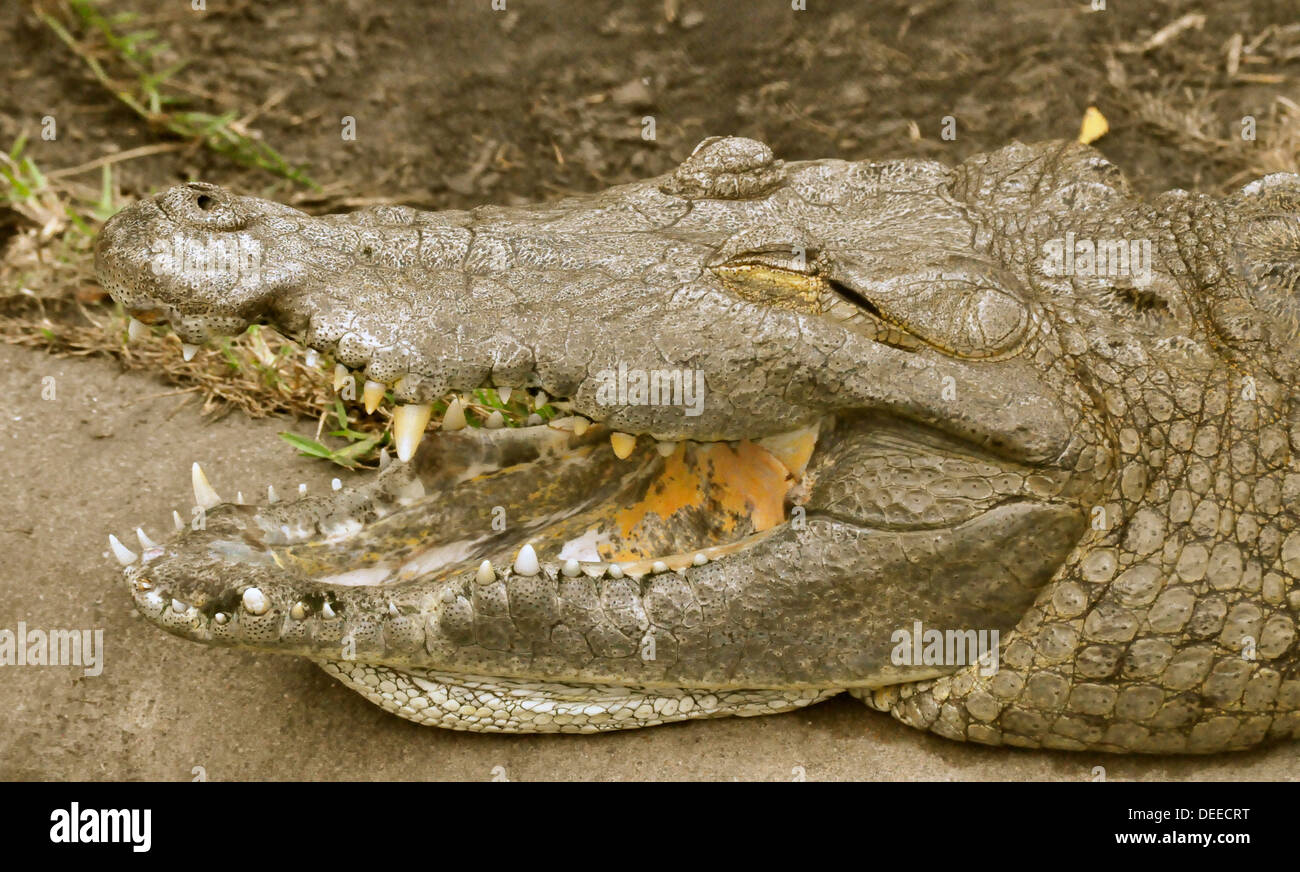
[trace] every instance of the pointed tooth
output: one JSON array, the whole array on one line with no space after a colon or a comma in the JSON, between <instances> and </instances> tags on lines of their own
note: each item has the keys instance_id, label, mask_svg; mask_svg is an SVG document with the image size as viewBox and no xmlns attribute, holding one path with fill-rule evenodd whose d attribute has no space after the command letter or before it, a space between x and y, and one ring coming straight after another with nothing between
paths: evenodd
<instances>
[{"instance_id":1,"label":"pointed tooth","mask_svg":"<svg viewBox=\"0 0 1300 872\"><path fill-rule=\"evenodd\" d=\"M703 552L695 554L692 560L693 565L698 566L702 566L708 563L708 558Z\"/></svg>"},{"instance_id":2,"label":"pointed tooth","mask_svg":"<svg viewBox=\"0 0 1300 872\"><path fill-rule=\"evenodd\" d=\"M503 415L500 410L494 410L485 421L484 426L487 429L501 429L505 424Z\"/></svg>"},{"instance_id":3,"label":"pointed tooth","mask_svg":"<svg viewBox=\"0 0 1300 872\"><path fill-rule=\"evenodd\" d=\"M529 415L525 422L525 426L531 427L535 426L539 426L543 424L544 420L540 414L534 412Z\"/></svg>"},{"instance_id":4,"label":"pointed tooth","mask_svg":"<svg viewBox=\"0 0 1300 872\"><path fill-rule=\"evenodd\" d=\"M379 469L382 470L386 468L391 462L391 457L386 447L380 449L379 456Z\"/></svg>"},{"instance_id":5,"label":"pointed tooth","mask_svg":"<svg viewBox=\"0 0 1300 872\"><path fill-rule=\"evenodd\" d=\"M608 575L612 578L618 579L624 577L624 573L621 565L617 563L611 563L607 569Z\"/></svg>"},{"instance_id":6,"label":"pointed tooth","mask_svg":"<svg viewBox=\"0 0 1300 872\"><path fill-rule=\"evenodd\" d=\"M393 416L394 439L398 456L401 461L405 462L411 459L422 439L433 409L431 404L409 404L396 406Z\"/></svg>"},{"instance_id":7,"label":"pointed tooth","mask_svg":"<svg viewBox=\"0 0 1300 872\"><path fill-rule=\"evenodd\" d=\"M661 457L669 457L675 452L678 443L669 441L661 441L656 443L656 450Z\"/></svg>"},{"instance_id":8,"label":"pointed tooth","mask_svg":"<svg viewBox=\"0 0 1300 872\"><path fill-rule=\"evenodd\" d=\"M575 416L573 424L573 432L575 436L583 436L591 425L591 421L581 416Z\"/></svg>"},{"instance_id":9,"label":"pointed tooth","mask_svg":"<svg viewBox=\"0 0 1300 872\"><path fill-rule=\"evenodd\" d=\"M184 613L188 607L182 602L174 598L171 601L171 608L174 613Z\"/></svg>"},{"instance_id":10,"label":"pointed tooth","mask_svg":"<svg viewBox=\"0 0 1300 872\"><path fill-rule=\"evenodd\" d=\"M549 400L548 395L543 391L538 391L534 401L534 409L536 410L545 406Z\"/></svg>"},{"instance_id":11,"label":"pointed tooth","mask_svg":"<svg viewBox=\"0 0 1300 872\"><path fill-rule=\"evenodd\" d=\"M308 348L305 357L305 365L310 368L316 368L319 363L319 354L317 350L310 348Z\"/></svg>"},{"instance_id":12,"label":"pointed tooth","mask_svg":"<svg viewBox=\"0 0 1300 872\"><path fill-rule=\"evenodd\" d=\"M400 612L397 607L396 604L390 601L388 605L388 613L390 617L395 618L400 618Z\"/></svg>"},{"instance_id":13,"label":"pointed tooth","mask_svg":"<svg viewBox=\"0 0 1300 872\"><path fill-rule=\"evenodd\" d=\"M341 480L338 478L333 478L331 484L332 490L337 491L341 490L342 486Z\"/></svg>"},{"instance_id":14,"label":"pointed tooth","mask_svg":"<svg viewBox=\"0 0 1300 872\"><path fill-rule=\"evenodd\" d=\"M581 572L581 564L575 559L569 558L563 565L561 571L567 577L577 577Z\"/></svg>"},{"instance_id":15,"label":"pointed tooth","mask_svg":"<svg viewBox=\"0 0 1300 872\"><path fill-rule=\"evenodd\" d=\"M191 361L195 356L199 350L199 346L186 343L182 343L182 354L185 361Z\"/></svg>"},{"instance_id":16,"label":"pointed tooth","mask_svg":"<svg viewBox=\"0 0 1300 872\"><path fill-rule=\"evenodd\" d=\"M134 317L129 317L127 332L129 341L137 341L148 334L148 329L144 324Z\"/></svg>"},{"instance_id":17,"label":"pointed tooth","mask_svg":"<svg viewBox=\"0 0 1300 872\"><path fill-rule=\"evenodd\" d=\"M141 527L137 527L135 531L139 542L142 548L146 550L159 547L155 542L150 539Z\"/></svg>"},{"instance_id":18,"label":"pointed tooth","mask_svg":"<svg viewBox=\"0 0 1300 872\"><path fill-rule=\"evenodd\" d=\"M305 603L297 600L291 608L289 613L291 618L296 621L302 621L309 615L308 608Z\"/></svg>"},{"instance_id":19,"label":"pointed tooth","mask_svg":"<svg viewBox=\"0 0 1300 872\"><path fill-rule=\"evenodd\" d=\"M198 462L192 464L192 485L196 504L205 509L211 509L223 501L209 482Z\"/></svg>"},{"instance_id":20,"label":"pointed tooth","mask_svg":"<svg viewBox=\"0 0 1300 872\"><path fill-rule=\"evenodd\" d=\"M243 592L241 600L243 607L252 615L259 616L267 612L270 604L266 597L260 589L256 587L249 587Z\"/></svg>"},{"instance_id":21,"label":"pointed tooth","mask_svg":"<svg viewBox=\"0 0 1300 872\"><path fill-rule=\"evenodd\" d=\"M350 376L348 369L343 364L336 364L333 376L333 389L336 393L343 388Z\"/></svg>"},{"instance_id":22,"label":"pointed tooth","mask_svg":"<svg viewBox=\"0 0 1300 872\"><path fill-rule=\"evenodd\" d=\"M460 397L454 397L449 403L441 423L441 429L449 431L457 431L465 428L467 424L462 402Z\"/></svg>"},{"instance_id":23,"label":"pointed tooth","mask_svg":"<svg viewBox=\"0 0 1300 872\"><path fill-rule=\"evenodd\" d=\"M109 536L111 550L115 557L121 565L128 566L134 563L137 559L137 555L129 549L125 547L115 535L111 534Z\"/></svg>"},{"instance_id":24,"label":"pointed tooth","mask_svg":"<svg viewBox=\"0 0 1300 872\"><path fill-rule=\"evenodd\" d=\"M630 434L615 432L611 434L611 442L615 455L620 459L625 459L631 455L636 443L636 437Z\"/></svg>"},{"instance_id":25,"label":"pointed tooth","mask_svg":"<svg viewBox=\"0 0 1300 872\"><path fill-rule=\"evenodd\" d=\"M498 396L503 404L507 404L512 393L512 388L508 387L499 387L496 388Z\"/></svg>"},{"instance_id":26,"label":"pointed tooth","mask_svg":"<svg viewBox=\"0 0 1300 872\"><path fill-rule=\"evenodd\" d=\"M183 520L178 511L173 510L172 515L175 531L180 532L186 528Z\"/></svg>"},{"instance_id":27,"label":"pointed tooth","mask_svg":"<svg viewBox=\"0 0 1300 872\"><path fill-rule=\"evenodd\" d=\"M237 491L236 497L234 502L239 505L244 505L244 499L241 491Z\"/></svg>"},{"instance_id":28,"label":"pointed tooth","mask_svg":"<svg viewBox=\"0 0 1300 872\"><path fill-rule=\"evenodd\" d=\"M537 574L539 570L539 562L534 548L529 544L525 544L520 550L514 563L513 570L516 574L527 576L532 576Z\"/></svg>"},{"instance_id":29,"label":"pointed tooth","mask_svg":"<svg viewBox=\"0 0 1300 872\"><path fill-rule=\"evenodd\" d=\"M268 504L274 504L279 501L279 497L273 485L268 485L267 494Z\"/></svg>"},{"instance_id":30,"label":"pointed tooth","mask_svg":"<svg viewBox=\"0 0 1300 872\"><path fill-rule=\"evenodd\" d=\"M657 574L663 573L667 572L669 568L666 562L662 561L653 561L651 568L651 572Z\"/></svg>"},{"instance_id":31,"label":"pointed tooth","mask_svg":"<svg viewBox=\"0 0 1300 872\"><path fill-rule=\"evenodd\" d=\"M321 616L327 620L331 620L335 618L336 614L329 602L324 602L321 608Z\"/></svg>"},{"instance_id":32,"label":"pointed tooth","mask_svg":"<svg viewBox=\"0 0 1300 872\"><path fill-rule=\"evenodd\" d=\"M298 490L299 498L304 498L307 496L308 490L306 483L299 483Z\"/></svg>"},{"instance_id":33,"label":"pointed tooth","mask_svg":"<svg viewBox=\"0 0 1300 872\"><path fill-rule=\"evenodd\" d=\"M385 384L367 379L363 388L363 401L367 414L373 413L383 400L385 392L387 388Z\"/></svg>"},{"instance_id":34,"label":"pointed tooth","mask_svg":"<svg viewBox=\"0 0 1300 872\"><path fill-rule=\"evenodd\" d=\"M480 585L485 585L493 583L496 579L496 576L490 560L484 560L480 565L475 576L475 581Z\"/></svg>"}]
</instances>

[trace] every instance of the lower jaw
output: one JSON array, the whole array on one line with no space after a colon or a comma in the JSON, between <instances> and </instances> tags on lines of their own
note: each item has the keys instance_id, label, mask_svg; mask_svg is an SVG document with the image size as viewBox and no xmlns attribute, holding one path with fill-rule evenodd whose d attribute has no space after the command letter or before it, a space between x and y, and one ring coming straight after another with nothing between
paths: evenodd
<instances>
[{"instance_id":1,"label":"lower jaw","mask_svg":"<svg viewBox=\"0 0 1300 872\"><path fill-rule=\"evenodd\" d=\"M474 732L531 733L592 733L644 727L691 719L777 714L820 702L840 692L840 688L775 690L743 689L640 688L626 685L603 685L451 674L426 670L400 670L389 667L345 661L323 661L322 670L387 711L421 725Z\"/></svg>"}]
</instances>

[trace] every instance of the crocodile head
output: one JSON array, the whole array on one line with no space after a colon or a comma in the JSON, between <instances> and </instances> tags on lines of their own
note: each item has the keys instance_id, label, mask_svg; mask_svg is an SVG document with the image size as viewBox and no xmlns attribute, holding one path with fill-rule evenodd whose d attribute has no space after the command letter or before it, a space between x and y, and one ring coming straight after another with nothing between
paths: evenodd
<instances>
[{"instance_id":1,"label":"crocodile head","mask_svg":"<svg viewBox=\"0 0 1300 872\"><path fill-rule=\"evenodd\" d=\"M1300 565L1293 418L1299 184L1294 176L1267 177L1224 202L1176 191L1144 204L1103 157L1080 144L1015 145L952 168L925 161L784 163L752 139L711 138L670 175L548 205L431 213L389 206L322 218L197 182L173 187L118 214L103 229L95 256L101 282L137 319L168 321L188 346L262 322L339 361L336 386L362 377L369 407L390 392L397 461L354 489L260 506L223 503L195 466L198 521L138 558L115 541L137 609L156 625L189 640L304 655L380 705L417 722L481 731L600 731L695 717L784 711L845 690L907 722L947 736L997 744L1131 751L1215 751L1295 734L1300 725L1295 629ZM485 387L527 396L547 413L506 428L501 415L463 399Z\"/></svg>"}]
</instances>

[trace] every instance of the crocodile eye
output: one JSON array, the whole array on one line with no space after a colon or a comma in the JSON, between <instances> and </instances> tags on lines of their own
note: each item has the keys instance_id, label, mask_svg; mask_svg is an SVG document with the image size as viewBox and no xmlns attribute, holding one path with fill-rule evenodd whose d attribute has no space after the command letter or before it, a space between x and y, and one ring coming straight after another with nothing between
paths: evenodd
<instances>
[{"instance_id":1,"label":"crocodile eye","mask_svg":"<svg viewBox=\"0 0 1300 872\"><path fill-rule=\"evenodd\" d=\"M742 298L754 303L832 318L870 336L873 340L905 350L915 350L923 346L923 342L889 319L873 302L823 275L815 255L794 246L745 252L711 268L728 288Z\"/></svg>"},{"instance_id":2,"label":"crocodile eye","mask_svg":"<svg viewBox=\"0 0 1300 872\"><path fill-rule=\"evenodd\" d=\"M950 356L971 359L1001 357L1016 353L1025 341L1033 321L1020 281L996 264L962 256L952 256L934 265L895 264L891 261L840 252L824 266L826 277L842 296L857 300L863 308L875 308L879 317Z\"/></svg>"}]
</instances>

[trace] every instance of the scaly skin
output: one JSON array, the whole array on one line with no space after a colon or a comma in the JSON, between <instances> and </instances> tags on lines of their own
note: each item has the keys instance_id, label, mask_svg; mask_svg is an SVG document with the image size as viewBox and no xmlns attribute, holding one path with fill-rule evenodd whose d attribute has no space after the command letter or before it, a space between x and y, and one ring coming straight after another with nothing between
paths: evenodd
<instances>
[{"instance_id":1,"label":"scaly skin","mask_svg":"<svg viewBox=\"0 0 1300 872\"><path fill-rule=\"evenodd\" d=\"M96 260L102 284L137 317L168 320L188 344L264 321L388 387L422 430L422 403L483 386L541 389L572 408L565 425L489 430L429 433L410 463L394 463L363 487L275 506L211 505L204 529L187 530L126 569L137 609L162 628L195 641L304 655L379 704L415 721L462 729L599 731L695 717L782 711L846 690L905 722L949 737L992 744L1128 752L1214 752L1300 734L1296 631L1300 562L1296 298L1300 259L1300 178L1271 175L1225 200L1173 191L1144 204L1096 151L1073 143L1017 144L951 168L921 161L782 163L751 139L709 139L671 175L549 205L429 214L399 207L320 217L197 183L175 187L116 215L102 232ZM895 631L925 628L999 631L998 663L900 663ZM707 388L697 416L677 406L609 401L603 371L699 371ZM1147 241L1150 271L1132 276L1062 272L1046 255L1063 239ZM240 253L236 263L212 263L215 250Z\"/></svg>"}]
</instances>

